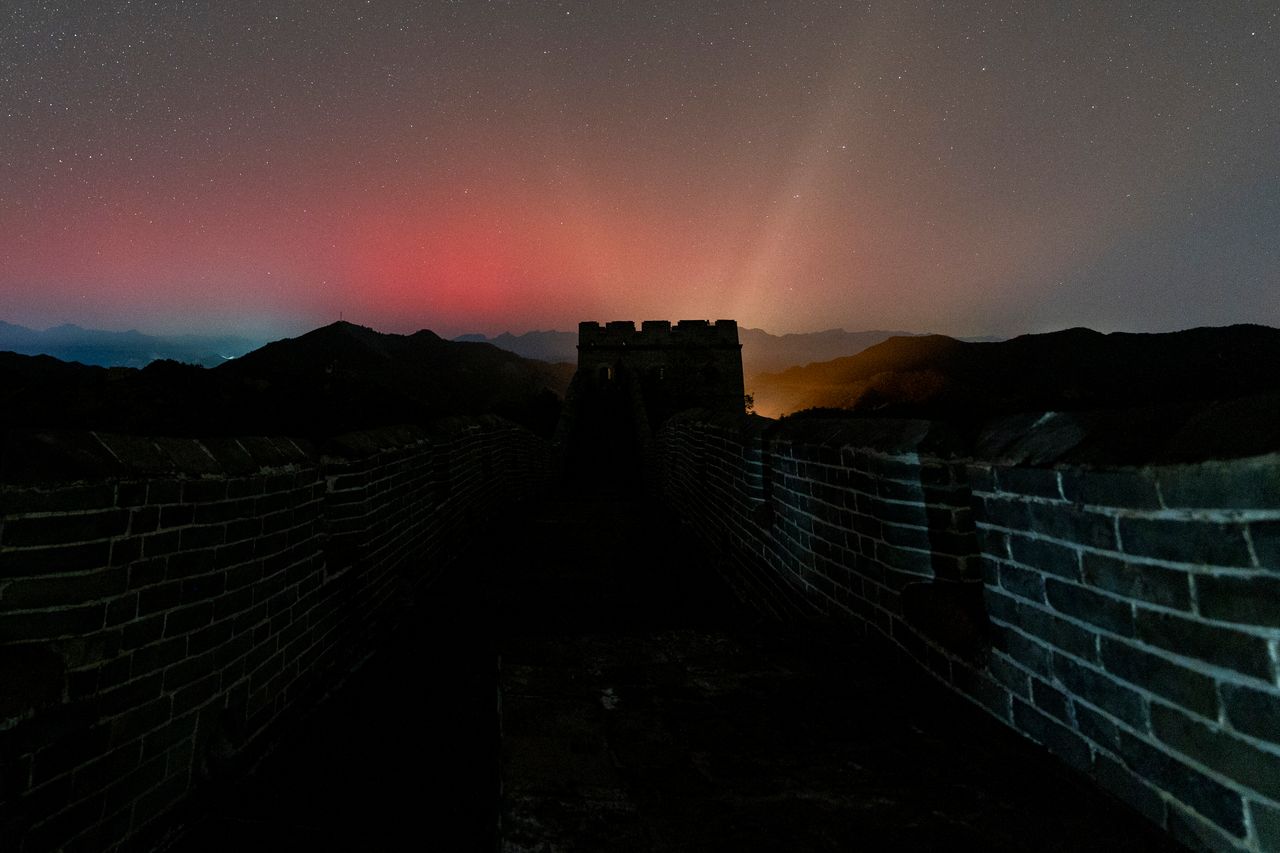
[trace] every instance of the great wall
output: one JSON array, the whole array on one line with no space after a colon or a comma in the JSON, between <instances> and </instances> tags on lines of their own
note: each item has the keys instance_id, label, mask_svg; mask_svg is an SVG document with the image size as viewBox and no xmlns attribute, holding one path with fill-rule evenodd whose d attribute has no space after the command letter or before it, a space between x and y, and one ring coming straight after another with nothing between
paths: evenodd
<instances>
[{"instance_id":1,"label":"great wall","mask_svg":"<svg viewBox=\"0 0 1280 853\"><path fill-rule=\"evenodd\" d=\"M737 595L772 618L828 625L903 667L913 667L1048 751L1186 845L1218 850L1280 850L1280 455L1165 466L1087 466L1070 460L1081 435L1049 417L1000 424L982 454L939 424L917 421L815 419L778 422L742 413L736 325L583 324L575 406L586 406L611 383L624 383L619 411L663 412L629 442L638 486L692 529ZM75 433L21 436L26 475L0 485L0 800L0 848L13 851L147 849L161 845L209 781L240 771L377 644L406 595L441 572L466 570L458 561L489 524L552 489L565 450L495 417L352 434L319 446L281 437L199 440ZM696 339L703 352L655 342ZM694 397L716 404L688 411Z\"/></svg>"}]
</instances>

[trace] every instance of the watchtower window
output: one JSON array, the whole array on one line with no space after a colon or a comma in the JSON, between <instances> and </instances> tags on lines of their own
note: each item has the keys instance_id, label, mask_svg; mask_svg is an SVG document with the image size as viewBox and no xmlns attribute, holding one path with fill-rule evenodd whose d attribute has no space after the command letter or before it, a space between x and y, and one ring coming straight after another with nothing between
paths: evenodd
<instances>
[{"instance_id":1,"label":"watchtower window","mask_svg":"<svg viewBox=\"0 0 1280 853\"><path fill-rule=\"evenodd\" d=\"M598 369L597 374L599 384L605 384L611 382L614 377L614 372L612 366L606 365L601 365Z\"/></svg>"}]
</instances>

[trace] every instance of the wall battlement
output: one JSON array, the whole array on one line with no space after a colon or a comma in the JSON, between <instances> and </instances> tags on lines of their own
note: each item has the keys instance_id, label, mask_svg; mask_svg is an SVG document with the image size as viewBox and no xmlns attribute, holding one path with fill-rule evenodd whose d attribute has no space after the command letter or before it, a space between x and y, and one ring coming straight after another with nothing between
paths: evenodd
<instances>
[{"instance_id":1,"label":"wall battlement","mask_svg":"<svg viewBox=\"0 0 1280 853\"><path fill-rule=\"evenodd\" d=\"M638 331L633 321L611 321L603 325L597 322L587 321L579 324L579 350L615 347L650 347L654 348L711 347L739 348L738 328L735 320L721 319L713 322L705 320L681 320L674 324L664 320L645 320Z\"/></svg>"}]
</instances>

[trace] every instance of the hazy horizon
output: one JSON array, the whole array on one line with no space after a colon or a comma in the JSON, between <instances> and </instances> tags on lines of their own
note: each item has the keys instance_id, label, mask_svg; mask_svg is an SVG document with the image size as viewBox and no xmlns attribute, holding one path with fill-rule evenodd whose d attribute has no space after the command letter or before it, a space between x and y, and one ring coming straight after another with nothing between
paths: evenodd
<instances>
[{"instance_id":1,"label":"hazy horizon","mask_svg":"<svg viewBox=\"0 0 1280 853\"><path fill-rule=\"evenodd\" d=\"M307 325L300 321L278 328L265 327L249 328L230 326L144 326L140 324L94 325L85 320L66 319L44 325L22 322L11 317L0 316L1 322L43 333L64 326L73 326L89 331L116 333L136 332L153 337L172 337L191 336L204 338L237 337L266 342L279 339L296 337L335 322L343 321L366 327L382 333L406 335L425 330L450 340L469 335L480 335L492 339L504 334L516 336L541 333L577 334L577 322L570 328L508 328L490 327L486 330L473 328L443 329L426 325L389 328L362 322L357 318L342 317ZM1083 324L1065 325L1019 331L1011 334L979 333L954 333L930 328L893 328L885 326L870 326L853 328L833 326L782 331L746 323L737 318L724 317L737 320L740 329L761 331L773 336L820 334L826 332L842 332L851 334L874 331L900 332L919 335L938 334L958 338L1010 338L1026 334L1043 334L1074 328L1088 328L1101 333L1153 333L1174 332L1205 326L1262 325L1280 328L1280 323L1266 323L1245 320L1234 323L1206 324L1193 324L1164 328L1100 328ZM602 323L614 320L633 320L638 328L643 319L657 319L675 322L684 319L721 319L716 317L604 317L582 318Z\"/></svg>"}]
</instances>

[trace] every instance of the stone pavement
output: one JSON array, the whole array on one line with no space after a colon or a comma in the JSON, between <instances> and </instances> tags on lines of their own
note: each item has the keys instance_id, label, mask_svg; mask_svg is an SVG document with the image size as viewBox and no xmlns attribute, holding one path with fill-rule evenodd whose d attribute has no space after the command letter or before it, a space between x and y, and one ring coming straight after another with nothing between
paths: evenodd
<instances>
[{"instance_id":1,"label":"stone pavement","mask_svg":"<svg viewBox=\"0 0 1280 853\"><path fill-rule=\"evenodd\" d=\"M430 586L393 639L249 778L229 788L172 849L186 853L229 850L495 850L516 853L667 851L1151 851L1171 849L1167 838L1029 744L931 682L860 650L854 641L766 623L735 603L701 550L665 517L635 502L603 498L544 503L523 519L506 521L468 561Z\"/></svg>"},{"instance_id":2,"label":"stone pavement","mask_svg":"<svg viewBox=\"0 0 1280 853\"><path fill-rule=\"evenodd\" d=\"M933 683L861 652L853 642L757 622L733 604L700 553L671 527L633 504L601 502L545 507L517 549L529 557L507 561L501 674L504 796L501 849L507 853L590 851L943 851L1155 851L1174 846L1166 837L1023 740Z\"/></svg>"}]
</instances>

